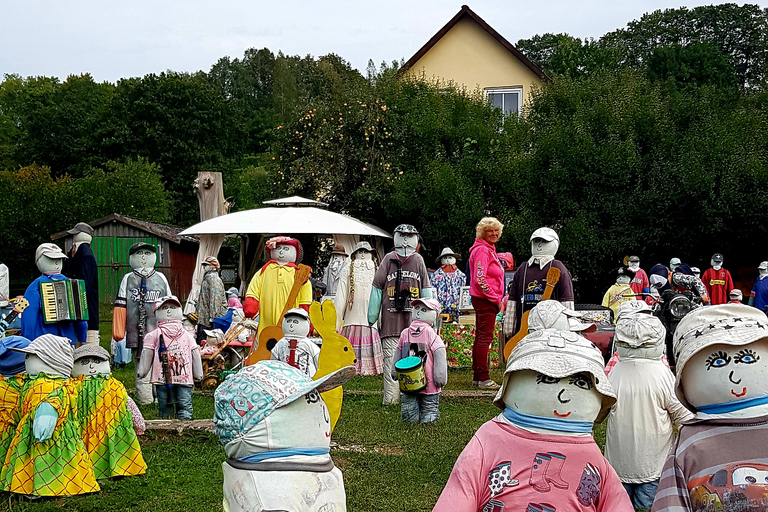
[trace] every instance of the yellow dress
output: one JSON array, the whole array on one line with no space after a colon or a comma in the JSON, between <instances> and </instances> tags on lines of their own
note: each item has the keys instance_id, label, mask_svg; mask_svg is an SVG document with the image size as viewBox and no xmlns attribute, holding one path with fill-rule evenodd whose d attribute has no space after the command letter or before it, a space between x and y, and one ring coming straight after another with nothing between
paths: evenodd
<instances>
[{"instance_id":1,"label":"yellow dress","mask_svg":"<svg viewBox=\"0 0 768 512\"><path fill-rule=\"evenodd\" d=\"M97 375L90 377L81 377L76 379L78 391L78 410L83 442L93 465L94 472L97 480L120 476L132 476L146 473L146 464L142 456L141 449L133 425L131 415L127 409L127 393L123 384L110 375Z\"/></svg>"},{"instance_id":2,"label":"yellow dress","mask_svg":"<svg viewBox=\"0 0 768 512\"><path fill-rule=\"evenodd\" d=\"M20 374L12 377L6 377L0 376L0 463L4 462L9 447L14 436L19 419L20 407L20 391L24 382L24 374Z\"/></svg>"},{"instance_id":3,"label":"yellow dress","mask_svg":"<svg viewBox=\"0 0 768 512\"><path fill-rule=\"evenodd\" d=\"M76 383L70 379L51 378L42 373L25 381L20 393L20 419L10 444L0 476L3 488L11 492L28 495L51 496L74 495L99 491L92 466L80 436L77 414L77 396ZM44 402L49 404L58 412L58 420L51 438L41 443L36 440L33 433L33 423L38 406Z\"/></svg>"}]
</instances>

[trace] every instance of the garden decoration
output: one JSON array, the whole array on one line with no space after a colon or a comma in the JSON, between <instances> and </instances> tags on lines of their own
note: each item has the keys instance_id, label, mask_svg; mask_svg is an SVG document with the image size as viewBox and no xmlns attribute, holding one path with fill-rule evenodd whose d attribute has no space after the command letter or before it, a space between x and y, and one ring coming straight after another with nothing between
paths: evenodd
<instances>
[{"instance_id":1,"label":"garden decoration","mask_svg":"<svg viewBox=\"0 0 768 512\"><path fill-rule=\"evenodd\" d=\"M209 256L201 263L203 274L200 290L197 301L196 310L198 317L198 330L215 328L214 319L224 315L227 311L227 298L223 282L219 274L220 264L216 257Z\"/></svg>"},{"instance_id":2,"label":"garden decoration","mask_svg":"<svg viewBox=\"0 0 768 512\"><path fill-rule=\"evenodd\" d=\"M429 423L439 420L439 401L441 389L447 384L448 372L446 350L443 341L433 329L441 308L439 302L432 298L419 298L412 302L412 321L409 327L402 332L398 344L398 349L394 356L393 377L399 380L401 395L401 413L402 421L412 423Z\"/></svg>"},{"instance_id":3,"label":"garden decoration","mask_svg":"<svg viewBox=\"0 0 768 512\"><path fill-rule=\"evenodd\" d=\"M223 464L223 481L224 509L233 512L248 512L256 510L325 511L341 512L346 510L346 498L342 473L334 464L329 454L331 429L329 414L321 394L339 386L355 374L354 366L347 366L313 381L300 370L280 361L268 360L246 367L226 379L214 392L215 430L228 458Z\"/></svg>"},{"instance_id":4,"label":"garden decoration","mask_svg":"<svg viewBox=\"0 0 768 512\"><path fill-rule=\"evenodd\" d=\"M9 447L15 434L20 417L20 392L24 383L25 365L25 354L11 350L11 348L26 348L31 341L20 336L6 336L0 340L0 460L4 461Z\"/></svg>"},{"instance_id":5,"label":"garden decoration","mask_svg":"<svg viewBox=\"0 0 768 512\"><path fill-rule=\"evenodd\" d=\"M325 296L332 301L336 294L341 277L342 270L348 258L346 251L342 245L335 245L331 253L329 262L324 272L323 281L326 286Z\"/></svg>"},{"instance_id":6,"label":"garden decoration","mask_svg":"<svg viewBox=\"0 0 768 512\"><path fill-rule=\"evenodd\" d=\"M765 428L768 416L768 320L761 311L743 304L725 304L695 309L681 320L674 334L674 349L677 365L675 391L681 403L695 413L695 418L682 426L664 465L656 499L653 511L689 511L720 510L724 512L741 511L756 511L764 509L768 478L768 432Z\"/></svg>"},{"instance_id":7,"label":"garden decoration","mask_svg":"<svg viewBox=\"0 0 768 512\"><path fill-rule=\"evenodd\" d=\"M298 240L285 236L278 236L269 239L266 243L266 249L271 259L254 275L247 289L244 309L246 318L253 318L259 313L258 336L258 345L253 348L247 359L247 365L272 357L270 351L276 342L283 337L281 326L283 317L289 309L300 307L308 311L312 298L312 288L309 280L311 268L300 263L302 256L302 249Z\"/></svg>"},{"instance_id":8,"label":"garden decoration","mask_svg":"<svg viewBox=\"0 0 768 512\"><path fill-rule=\"evenodd\" d=\"M93 228L85 222L79 222L71 229L66 232L73 236L73 243L69 257L65 262L63 273L70 279L83 280L88 311L87 328L87 343L99 343L99 299L98 266L91 247Z\"/></svg>"},{"instance_id":9,"label":"garden decoration","mask_svg":"<svg viewBox=\"0 0 768 512\"><path fill-rule=\"evenodd\" d=\"M108 352L97 344L88 343L75 350L72 376L77 388L78 419L82 438L86 451L92 462L94 474L98 480L114 477L132 476L146 473L147 467L142 455L134 425L143 423L143 417L133 418L133 414L140 414L137 409L129 413L128 403L130 399L123 384L111 375Z\"/></svg>"},{"instance_id":10,"label":"garden decoration","mask_svg":"<svg viewBox=\"0 0 768 512\"><path fill-rule=\"evenodd\" d=\"M348 340L336 332L335 328L336 322L336 310L332 301L328 300L322 303L312 302L309 313L311 322L323 340L318 360L318 367L314 377L317 380L349 366L354 367L356 361L353 349ZM343 397L342 387L338 386L323 393L323 398L330 415L331 433L335 427L341 412Z\"/></svg>"},{"instance_id":11,"label":"garden decoration","mask_svg":"<svg viewBox=\"0 0 768 512\"><path fill-rule=\"evenodd\" d=\"M337 317L336 330L351 343L355 354L358 375L377 375L383 372L383 355L380 336L377 327L369 324L367 316L372 287L377 268L372 247L368 242L362 241L356 245L349 260L345 261L334 300Z\"/></svg>"},{"instance_id":12,"label":"garden decoration","mask_svg":"<svg viewBox=\"0 0 768 512\"><path fill-rule=\"evenodd\" d=\"M400 334L411 323L411 302L416 298L432 296L432 290L426 266L422 257L417 251L420 241L419 234L415 227L409 224L401 224L394 231L394 250L386 254L375 275L369 301L368 316L369 325L374 325L381 314L381 327L380 332L382 344L384 365L383 369L384 379L384 388L383 401L384 405L397 404L399 399L399 385L392 377L393 360Z\"/></svg>"},{"instance_id":13,"label":"garden decoration","mask_svg":"<svg viewBox=\"0 0 768 512\"><path fill-rule=\"evenodd\" d=\"M601 305L610 308L614 314L614 324L618 318L618 312L621 305L624 302L636 300L635 294L630 285L635 276L635 272L628 267L618 267L615 283L605 292Z\"/></svg>"},{"instance_id":14,"label":"garden decoration","mask_svg":"<svg viewBox=\"0 0 768 512\"><path fill-rule=\"evenodd\" d=\"M319 362L320 348L313 342L308 339L310 328L310 317L308 312L300 308L294 308L287 312L282 323L282 330L284 334L272 350L272 359L282 361L304 372L311 378L316 374Z\"/></svg>"},{"instance_id":15,"label":"garden decoration","mask_svg":"<svg viewBox=\"0 0 768 512\"><path fill-rule=\"evenodd\" d=\"M453 321L459 317L459 302L461 287L465 285L466 281L466 275L457 267L456 262L462 258L458 253L454 253L451 248L445 247L435 262L441 266L433 273L431 281L434 288L436 297L442 307L442 311L448 314Z\"/></svg>"},{"instance_id":16,"label":"garden decoration","mask_svg":"<svg viewBox=\"0 0 768 512\"><path fill-rule=\"evenodd\" d=\"M194 338L183 326L182 320L183 316L181 302L174 296L167 296L159 299L155 304L155 316L159 327L145 336L142 357L137 367L137 378L148 378L155 387L160 418L176 417L182 420L192 419L193 410L191 398L195 380L203 379L202 362L198 346Z\"/></svg>"},{"instance_id":17,"label":"garden decoration","mask_svg":"<svg viewBox=\"0 0 768 512\"><path fill-rule=\"evenodd\" d=\"M21 335L28 339L35 339L44 334L50 334L70 339L73 344L86 342L88 326L88 313L83 281L70 280L61 274L66 256L56 244L44 243L36 248L35 263L42 275L33 281L25 291L24 298L29 304L21 318Z\"/></svg>"},{"instance_id":18,"label":"garden decoration","mask_svg":"<svg viewBox=\"0 0 768 512\"><path fill-rule=\"evenodd\" d=\"M447 483L435 507L434 511L469 512L515 510L553 510L612 512L630 512L634 510L615 472L604 458L592 436L593 422L602 421L616 400L610 384L603 374L602 354L587 339L573 332L545 329L529 334L514 349L508 362L502 385L493 403L503 410L500 415L482 425L457 460Z\"/></svg>"},{"instance_id":19,"label":"garden decoration","mask_svg":"<svg viewBox=\"0 0 768 512\"><path fill-rule=\"evenodd\" d=\"M48 334L35 338L27 347L10 347L11 350L27 354L25 362L28 380L21 389L19 417L18 425L11 441L0 476L3 489L14 493L39 496L67 496L99 491L91 462L80 435L80 426L77 416L77 393L76 384L70 377L73 366L73 348L69 339Z\"/></svg>"},{"instance_id":20,"label":"garden decoration","mask_svg":"<svg viewBox=\"0 0 768 512\"><path fill-rule=\"evenodd\" d=\"M145 336L159 326L155 317L155 303L161 298L172 294L167 280L163 274L155 270L157 255L155 246L144 242L137 242L129 248L129 261L132 271L123 277L114 303L112 339L120 343L124 338L126 347L132 350L137 369L141 364L141 358ZM152 386L147 377L136 379L137 400L139 404L149 404L153 402Z\"/></svg>"},{"instance_id":21,"label":"garden decoration","mask_svg":"<svg viewBox=\"0 0 768 512\"><path fill-rule=\"evenodd\" d=\"M723 263L724 259L722 254L716 253L711 258L711 267L705 271L701 279L706 290L706 293L709 298L712 305L724 304L728 302L730 292L735 288L732 277L729 271L723 267Z\"/></svg>"}]
</instances>

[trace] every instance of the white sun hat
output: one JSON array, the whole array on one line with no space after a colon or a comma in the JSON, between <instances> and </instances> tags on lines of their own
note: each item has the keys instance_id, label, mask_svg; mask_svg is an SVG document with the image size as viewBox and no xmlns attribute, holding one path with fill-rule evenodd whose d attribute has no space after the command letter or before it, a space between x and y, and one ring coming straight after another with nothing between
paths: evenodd
<instances>
[{"instance_id":1,"label":"white sun hat","mask_svg":"<svg viewBox=\"0 0 768 512\"><path fill-rule=\"evenodd\" d=\"M743 346L768 337L768 319L763 312L753 307L742 304L724 304L698 308L686 315L680 322L674 334L673 343L677 374L675 388L676 395L682 404L688 408L693 410L685 398L681 383L681 377L686 364L693 355L710 346L717 344L726 344L736 346Z\"/></svg>"},{"instance_id":2,"label":"white sun hat","mask_svg":"<svg viewBox=\"0 0 768 512\"><path fill-rule=\"evenodd\" d=\"M583 372L591 374L597 391L603 396L601 410L595 421L599 423L606 417L611 407L616 401L616 395L604 372L604 365L602 353L593 343L575 332L544 329L529 334L521 340L513 350L508 361L502 384L493 402L498 408L505 409L503 396L509 383L511 373L522 370L532 370L554 378L562 378Z\"/></svg>"},{"instance_id":3,"label":"white sun hat","mask_svg":"<svg viewBox=\"0 0 768 512\"><path fill-rule=\"evenodd\" d=\"M625 301L620 305L616 315L617 323L620 318L626 315L630 315L640 313L644 313L649 314L652 312L652 308L643 300L629 300Z\"/></svg>"},{"instance_id":4,"label":"white sun hat","mask_svg":"<svg viewBox=\"0 0 768 512\"><path fill-rule=\"evenodd\" d=\"M576 311L566 308L563 304L556 300L549 299L538 303L531 310L528 319L528 333L545 329L554 328L557 321L562 315L568 318L569 331L583 331L594 326L590 323L583 323L576 321L572 322L569 320L579 318L583 315Z\"/></svg>"},{"instance_id":5,"label":"white sun hat","mask_svg":"<svg viewBox=\"0 0 768 512\"><path fill-rule=\"evenodd\" d=\"M666 330L660 319L652 315L643 314L643 315L636 314L634 315L625 315L619 318L615 327L615 340L626 344L631 347L636 348L644 346L649 347L657 346L665 341L666 334Z\"/></svg>"}]
</instances>

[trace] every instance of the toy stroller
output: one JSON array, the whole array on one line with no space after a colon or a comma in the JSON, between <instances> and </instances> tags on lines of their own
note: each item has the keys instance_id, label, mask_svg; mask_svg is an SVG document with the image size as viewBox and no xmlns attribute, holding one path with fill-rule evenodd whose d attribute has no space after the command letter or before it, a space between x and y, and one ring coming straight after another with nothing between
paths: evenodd
<instances>
[{"instance_id":1,"label":"toy stroller","mask_svg":"<svg viewBox=\"0 0 768 512\"><path fill-rule=\"evenodd\" d=\"M220 378L232 373L236 373L243 365L244 361L243 353L247 353L252 345L259 325L248 318L240 322L232 325L225 335L219 330L205 331L210 337L221 337L223 340L215 351L205 354L201 353L204 377L201 386L203 390L213 389L217 387ZM239 341L238 337L246 328L249 332L246 343ZM226 359L223 353L226 349L231 365L230 369L226 371ZM241 348L245 350L241 352Z\"/></svg>"}]
</instances>

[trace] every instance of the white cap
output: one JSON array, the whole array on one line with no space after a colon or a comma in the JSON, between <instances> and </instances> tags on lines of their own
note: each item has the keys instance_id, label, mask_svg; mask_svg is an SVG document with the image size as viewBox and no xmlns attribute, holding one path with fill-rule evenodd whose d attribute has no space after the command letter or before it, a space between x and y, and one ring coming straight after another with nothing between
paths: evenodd
<instances>
[{"instance_id":1,"label":"white cap","mask_svg":"<svg viewBox=\"0 0 768 512\"><path fill-rule=\"evenodd\" d=\"M537 238L543 239L548 242L554 241L560 242L559 238L557 234L552 228L543 227L534 231L530 239L531 241Z\"/></svg>"}]
</instances>

